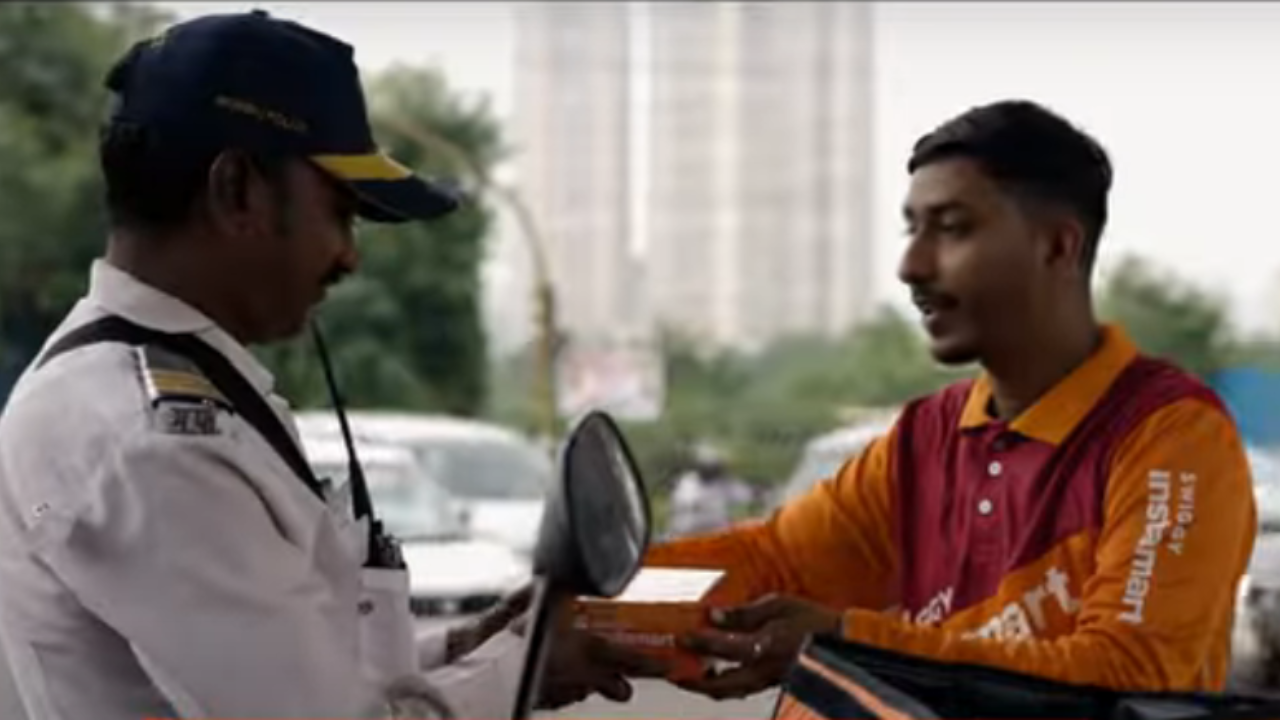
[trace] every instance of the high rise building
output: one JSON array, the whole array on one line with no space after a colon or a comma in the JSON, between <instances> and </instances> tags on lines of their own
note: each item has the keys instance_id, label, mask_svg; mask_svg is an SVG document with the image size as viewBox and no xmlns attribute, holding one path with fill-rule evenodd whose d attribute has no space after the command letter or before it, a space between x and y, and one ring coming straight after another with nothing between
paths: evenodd
<instances>
[{"instance_id":1,"label":"high rise building","mask_svg":"<svg viewBox=\"0 0 1280 720\"><path fill-rule=\"evenodd\" d=\"M871 301L870 180L870 7L864 3L516 3L518 55L515 135L519 186L543 229L550 251L562 325L574 336L590 340L651 335L654 321L710 344L752 348L791 333L841 334L862 317Z\"/></svg>"},{"instance_id":2,"label":"high rise building","mask_svg":"<svg viewBox=\"0 0 1280 720\"><path fill-rule=\"evenodd\" d=\"M660 323L715 343L751 348L790 333L838 334L850 328L867 310L871 300L870 177L871 58L870 7L863 3L723 3L665 2L648 5L651 75L648 193L648 279Z\"/></svg>"},{"instance_id":3,"label":"high rise building","mask_svg":"<svg viewBox=\"0 0 1280 720\"><path fill-rule=\"evenodd\" d=\"M560 326L572 336L591 340L615 332L620 319L634 311L631 242L629 225L631 126L628 4L624 3L514 3L517 48L516 93L513 127L516 181L544 240L556 295Z\"/></svg>"}]
</instances>

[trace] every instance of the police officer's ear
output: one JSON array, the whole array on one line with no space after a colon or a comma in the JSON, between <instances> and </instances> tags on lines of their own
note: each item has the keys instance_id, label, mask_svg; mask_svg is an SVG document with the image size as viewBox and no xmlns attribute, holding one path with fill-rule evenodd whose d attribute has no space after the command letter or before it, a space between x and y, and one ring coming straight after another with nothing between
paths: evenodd
<instances>
[{"instance_id":1,"label":"police officer's ear","mask_svg":"<svg viewBox=\"0 0 1280 720\"><path fill-rule=\"evenodd\" d=\"M262 178L256 171L252 158L248 154L238 150L228 150L219 154L209 168L207 201L210 218L215 225L226 233L243 234L252 230L260 214L260 205L266 204Z\"/></svg>"}]
</instances>

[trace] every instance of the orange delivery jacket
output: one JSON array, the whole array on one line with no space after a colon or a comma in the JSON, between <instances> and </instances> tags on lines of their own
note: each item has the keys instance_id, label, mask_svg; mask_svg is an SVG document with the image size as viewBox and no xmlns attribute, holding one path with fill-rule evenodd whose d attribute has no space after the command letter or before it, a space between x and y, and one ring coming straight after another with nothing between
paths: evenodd
<instances>
[{"instance_id":1,"label":"orange delivery jacket","mask_svg":"<svg viewBox=\"0 0 1280 720\"><path fill-rule=\"evenodd\" d=\"M645 559L649 566L712 567L728 570L707 601L717 605L742 603L774 592L799 596L844 611L844 637L853 641L945 661L984 664L1059 681L1128 690L1218 690L1225 685L1237 588L1251 553L1257 527L1250 470L1238 430L1213 391L1168 363L1142 356L1119 328L1107 326L1100 349L1016 419L1004 423L989 416L990 382L984 374L907 405L891 430L828 479L766 519L715 533L654 545Z\"/></svg>"}]
</instances>

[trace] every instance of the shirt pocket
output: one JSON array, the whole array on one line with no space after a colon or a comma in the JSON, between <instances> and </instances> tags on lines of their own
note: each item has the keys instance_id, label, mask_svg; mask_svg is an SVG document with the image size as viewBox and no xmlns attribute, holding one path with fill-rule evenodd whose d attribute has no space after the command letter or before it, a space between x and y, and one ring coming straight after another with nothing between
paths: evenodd
<instances>
[{"instance_id":1,"label":"shirt pocket","mask_svg":"<svg viewBox=\"0 0 1280 720\"><path fill-rule=\"evenodd\" d=\"M414 625L409 602L409 576L406 570L370 568L362 568L358 606L360 649L362 665L368 677L384 686L401 677L418 671L414 639Z\"/></svg>"}]
</instances>

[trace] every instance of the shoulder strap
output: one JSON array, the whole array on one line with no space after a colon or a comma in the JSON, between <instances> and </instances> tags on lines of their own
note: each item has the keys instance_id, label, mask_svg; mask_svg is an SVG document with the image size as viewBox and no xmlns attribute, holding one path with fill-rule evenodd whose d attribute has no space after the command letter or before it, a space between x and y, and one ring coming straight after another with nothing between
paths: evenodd
<instances>
[{"instance_id":1,"label":"shoulder strap","mask_svg":"<svg viewBox=\"0 0 1280 720\"><path fill-rule=\"evenodd\" d=\"M118 316L107 316L76 328L57 340L39 359L36 368L41 367L58 356L84 346L105 342L115 342L135 346L154 344L193 362L207 378L227 399L236 413L255 428L312 492L323 499L321 486L297 444L257 390L246 380L222 354L192 334L171 334L143 327Z\"/></svg>"}]
</instances>

